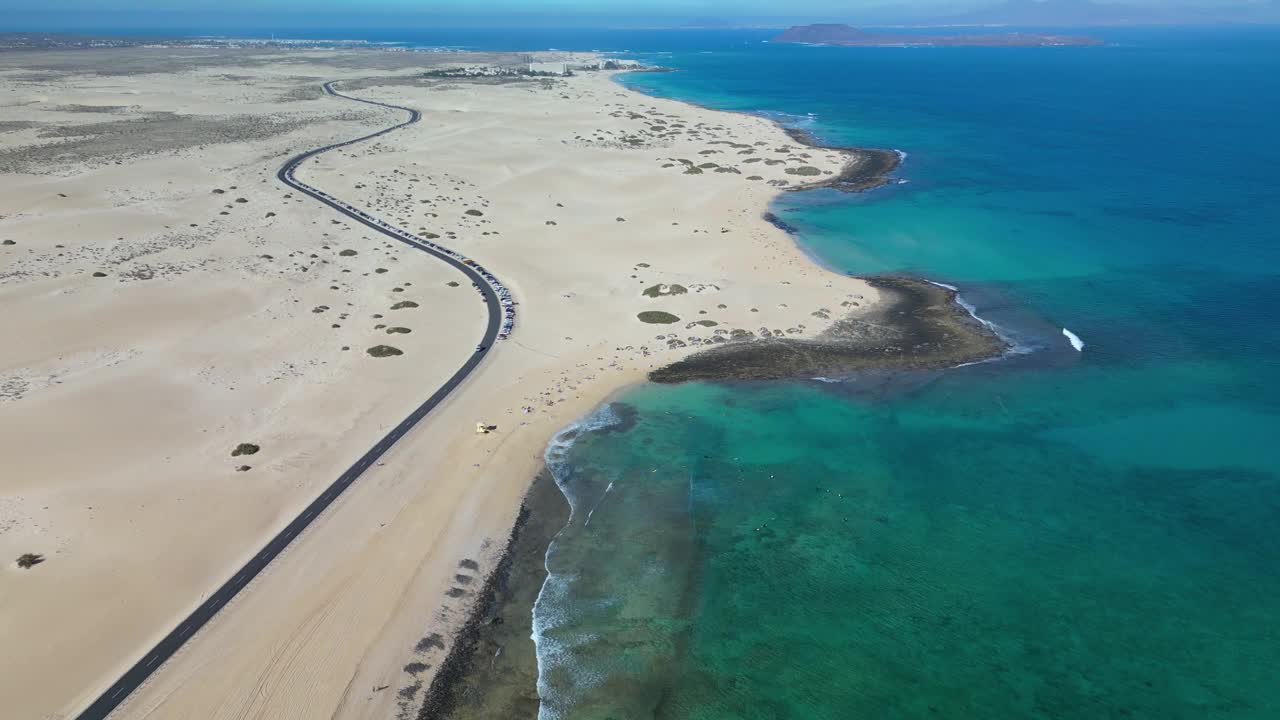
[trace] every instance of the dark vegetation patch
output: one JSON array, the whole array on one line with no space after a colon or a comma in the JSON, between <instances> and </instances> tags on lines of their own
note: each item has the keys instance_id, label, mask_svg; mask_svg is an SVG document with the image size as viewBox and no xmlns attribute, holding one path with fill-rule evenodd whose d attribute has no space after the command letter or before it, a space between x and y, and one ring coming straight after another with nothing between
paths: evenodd
<instances>
[{"instance_id":1,"label":"dark vegetation patch","mask_svg":"<svg viewBox=\"0 0 1280 720\"><path fill-rule=\"evenodd\" d=\"M379 358L403 355L403 351L395 347L387 345L376 345L368 349L367 353L371 356Z\"/></svg>"},{"instance_id":2,"label":"dark vegetation patch","mask_svg":"<svg viewBox=\"0 0 1280 720\"><path fill-rule=\"evenodd\" d=\"M687 288L681 285L677 284L666 285L658 284L645 289L642 294L647 297L654 298L665 296L683 295L688 292Z\"/></svg>"},{"instance_id":3,"label":"dark vegetation patch","mask_svg":"<svg viewBox=\"0 0 1280 720\"><path fill-rule=\"evenodd\" d=\"M391 306L390 310L396 310L410 308L414 308L419 307L418 303L408 300L398 302Z\"/></svg>"},{"instance_id":4,"label":"dark vegetation patch","mask_svg":"<svg viewBox=\"0 0 1280 720\"><path fill-rule=\"evenodd\" d=\"M652 324L669 324L679 322L680 318L673 314L661 311L645 311L638 314L637 317L641 322Z\"/></svg>"},{"instance_id":5,"label":"dark vegetation patch","mask_svg":"<svg viewBox=\"0 0 1280 720\"><path fill-rule=\"evenodd\" d=\"M17 558L17 567L24 569L29 569L45 561L44 555L34 553L24 553Z\"/></svg>"},{"instance_id":6,"label":"dark vegetation patch","mask_svg":"<svg viewBox=\"0 0 1280 720\"><path fill-rule=\"evenodd\" d=\"M822 174L822 172L819 168L811 166L800 166L802 167L788 168L784 171L789 175L807 176L817 176Z\"/></svg>"},{"instance_id":7,"label":"dark vegetation patch","mask_svg":"<svg viewBox=\"0 0 1280 720\"><path fill-rule=\"evenodd\" d=\"M231 453L231 456L235 457L253 455L260 451L260 446L252 443L241 443L236 446Z\"/></svg>"}]
</instances>

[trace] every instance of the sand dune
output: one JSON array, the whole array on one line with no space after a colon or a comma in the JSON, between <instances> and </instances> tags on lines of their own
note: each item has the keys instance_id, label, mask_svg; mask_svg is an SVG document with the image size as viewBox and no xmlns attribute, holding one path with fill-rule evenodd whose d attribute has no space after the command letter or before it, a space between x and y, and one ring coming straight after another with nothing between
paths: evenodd
<instances>
[{"instance_id":1,"label":"sand dune","mask_svg":"<svg viewBox=\"0 0 1280 720\"><path fill-rule=\"evenodd\" d=\"M819 270L761 215L777 188L827 178L846 162L841 153L799 146L766 120L696 108L627 92L601 72L568 78L478 82L419 78L421 64L451 58L369 52L156 54L119 52L123 74L104 74L55 54L10 54L0 65L0 234L0 304L0 446L8 470L0 481L0 555L6 555L0 635L13 651L0 660L0 691L17 717L56 717L80 708L260 546L263 541L461 364L481 334L485 308L463 277L425 256L375 236L273 181L276 168L293 153L399 122L402 116L314 93L321 80L349 78L352 93L422 110L423 123L322 157L298 170L304 181L479 260L511 288L520 304L520 325L463 387L369 473L122 709L121 717L283 718L408 716L501 547L550 435L618 388L735 330L815 336L837 316L874 304L877 292L861 281ZM41 552L47 562L23 571L6 559ZM363 350L383 342L405 354L377 360ZM230 456L243 441L261 446L256 455ZM473 432L478 419L499 426L490 436Z\"/></svg>"}]
</instances>

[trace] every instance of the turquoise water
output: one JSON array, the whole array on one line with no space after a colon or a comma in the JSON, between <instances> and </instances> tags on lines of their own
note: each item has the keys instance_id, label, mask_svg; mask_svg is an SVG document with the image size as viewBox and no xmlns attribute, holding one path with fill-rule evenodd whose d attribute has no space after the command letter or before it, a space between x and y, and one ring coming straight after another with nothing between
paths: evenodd
<instances>
[{"instance_id":1,"label":"turquoise water","mask_svg":"<svg viewBox=\"0 0 1280 720\"><path fill-rule=\"evenodd\" d=\"M575 516L547 554L551 576L536 611L544 718L1280 718L1280 330L1280 185L1273 176L1280 163L1280 31L1113 32L1110 47L1074 49L855 49L770 46L747 33L735 44L718 35L713 51L640 55L682 70L626 79L645 91L729 109L766 112L833 142L898 148L909 153L897 185L857 197L826 191L784 195L773 209L799 230L798 241L831 268L862 274L905 271L957 285L982 315L1010 329L1032 352L1014 359L889 383L867 376L843 381L641 387L624 397L625 423L607 408L548 452ZM1064 326L1086 342L1078 354L1065 341Z\"/></svg>"}]
</instances>

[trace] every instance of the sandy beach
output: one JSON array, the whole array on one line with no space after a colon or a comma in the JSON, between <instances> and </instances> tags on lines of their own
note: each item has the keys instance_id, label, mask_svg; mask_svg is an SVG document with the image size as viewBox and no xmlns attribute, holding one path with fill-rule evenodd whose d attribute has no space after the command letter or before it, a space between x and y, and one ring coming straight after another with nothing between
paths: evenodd
<instances>
[{"instance_id":1,"label":"sandy beach","mask_svg":"<svg viewBox=\"0 0 1280 720\"><path fill-rule=\"evenodd\" d=\"M120 709L119 717L409 717L501 550L550 436L618 389L721 338L762 332L798 339L817 337L837 320L873 308L879 293L865 282L816 268L763 214L779 189L832 178L849 160L842 152L801 146L768 121L629 93L603 71L566 78L441 79L420 77L430 64L508 62L501 56L307 51L285 53L138 49L90 53L10 53L0 59L0 248L4 346L0 351L0 439L8 468L0 488L0 553L43 555L46 561L28 570L6 562L0 632L7 646L0 688L16 717L67 717L87 704L391 426L397 423L472 353L484 323L484 304L456 271L352 224L275 182L274 173L289 155L401 122L403 114L322 95L319 83L336 79L344 92L422 110L421 124L320 157L298 171L307 183L478 259L513 290L521 322L463 387L395 448ZM404 355L375 359L364 351L375 344L395 345ZM241 442L259 447L252 455L231 456ZM476 435L477 421L498 426L492 434Z\"/></svg>"}]
</instances>

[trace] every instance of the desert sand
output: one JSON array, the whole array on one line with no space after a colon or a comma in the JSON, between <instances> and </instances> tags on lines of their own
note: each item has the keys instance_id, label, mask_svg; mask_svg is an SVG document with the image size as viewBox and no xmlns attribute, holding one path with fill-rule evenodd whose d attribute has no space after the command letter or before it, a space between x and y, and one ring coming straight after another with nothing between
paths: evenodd
<instances>
[{"instance_id":1,"label":"desert sand","mask_svg":"<svg viewBox=\"0 0 1280 720\"><path fill-rule=\"evenodd\" d=\"M410 718L484 576L493 568L550 436L621 388L735 330L809 338L878 299L868 283L820 269L762 215L780 188L831 178L849 160L842 152L802 147L765 119L707 110L626 91L605 71L551 79L442 79L421 77L428 65L506 63L511 57L351 51L134 50L12 53L0 57L0 243L0 370L0 559L0 694L13 717L66 718L85 706L385 432L421 402L472 353L485 325L484 304L462 276L424 254L387 240L277 183L273 174L288 156L403 121L403 114L322 95L319 83L335 79L344 93L420 109L422 123L320 157L297 172L305 182L476 259L501 278L520 304L517 328L454 395L388 454L116 713L126 718ZM655 310L679 318L670 324L643 323L637 315ZM44 555L44 563L22 570L13 560L25 552ZM375 359L366 348L395 345L404 355ZM241 442L259 446L253 455L231 456ZM491 435L474 432L479 421L498 426Z\"/></svg>"}]
</instances>

